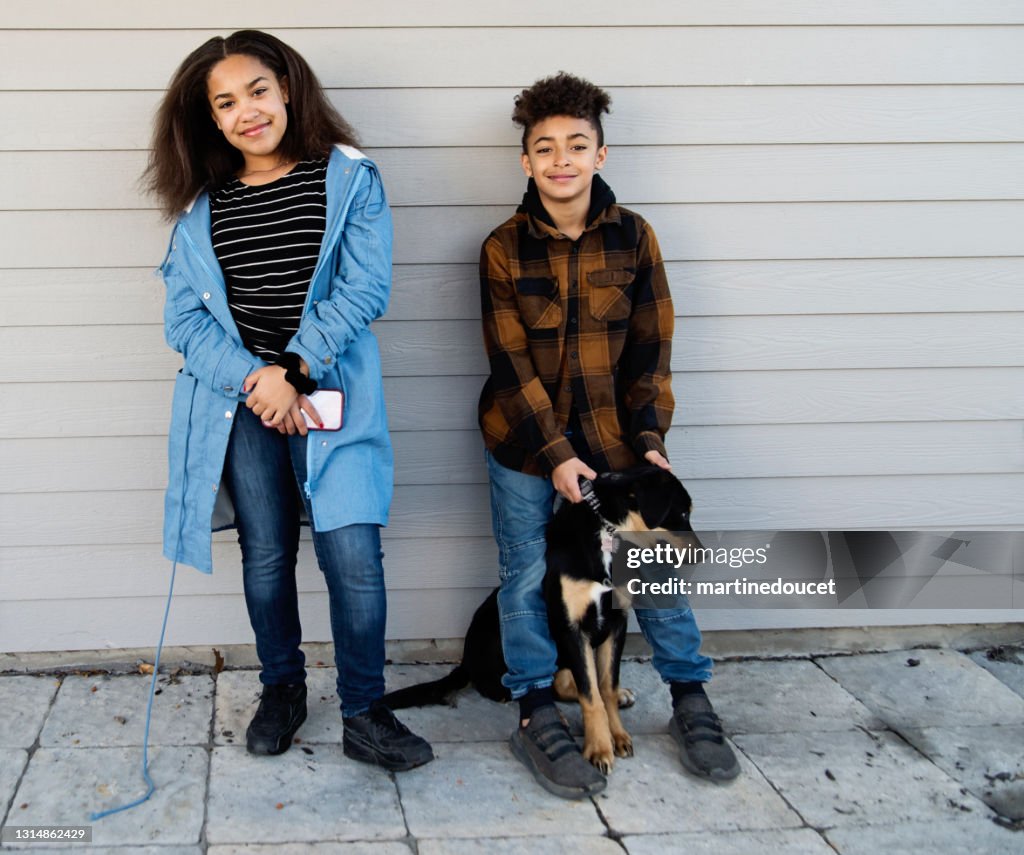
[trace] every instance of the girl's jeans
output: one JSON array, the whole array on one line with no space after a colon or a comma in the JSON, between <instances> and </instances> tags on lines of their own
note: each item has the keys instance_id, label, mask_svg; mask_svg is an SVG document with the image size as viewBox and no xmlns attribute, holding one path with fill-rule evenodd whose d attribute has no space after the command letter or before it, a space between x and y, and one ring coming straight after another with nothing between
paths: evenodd
<instances>
[{"instance_id":1,"label":"girl's jeans","mask_svg":"<svg viewBox=\"0 0 1024 855\"><path fill-rule=\"evenodd\" d=\"M489 473L493 531L499 548L500 588L498 598L503 651L508 669L502 681L515 700L533 689L551 686L556 668L556 646L550 635L541 584L545 573L545 529L552 515L556 493L550 480L512 470L499 464L489 452L485 452ZM682 609L636 609L635 613L642 633L653 649L653 664L664 682L710 681L712 660L700 653L701 636L691 609Z\"/></svg>"},{"instance_id":2,"label":"girl's jeans","mask_svg":"<svg viewBox=\"0 0 1024 855\"><path fill-rule=\"evenodd\" d=\"M317 441L316 431L306 437L284 435L263 426L261 420L243 405L236 410L223 474L235 508L241 549L245 598L262 668L259 679L266 685L304 682L305 677L295 573L299 536L300 502L304 502L308 519L312 519L311 509L299 486L306 482L306 441ZM313 545L328 588L331 626L338 674L337 688L344 716L359 715L384 693L384 637L386 606L379 527L373 524L358 524L323 532L313 531Z\"/></svg>"}]
</instances>

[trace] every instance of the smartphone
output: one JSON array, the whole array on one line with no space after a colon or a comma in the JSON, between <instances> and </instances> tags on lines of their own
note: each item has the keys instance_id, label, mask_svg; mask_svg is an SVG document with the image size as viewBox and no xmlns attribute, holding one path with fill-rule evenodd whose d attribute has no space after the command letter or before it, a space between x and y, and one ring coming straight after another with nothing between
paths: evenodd
<instances>
[{"instance_id":1,"label":"smartphone","mask_svg":"<svg viewBox=\"0 0 1024 855\"><path fill-rule=\"evenodd\" d=\"M310 401L317 411L323 422L323 427L312 422L311 418L303 410L303 415L308 428L312 430L319 430L336 431L342 427L343 419L343 392L338 389L319 389L308 396Z\"/></svg>"}]
</instances>

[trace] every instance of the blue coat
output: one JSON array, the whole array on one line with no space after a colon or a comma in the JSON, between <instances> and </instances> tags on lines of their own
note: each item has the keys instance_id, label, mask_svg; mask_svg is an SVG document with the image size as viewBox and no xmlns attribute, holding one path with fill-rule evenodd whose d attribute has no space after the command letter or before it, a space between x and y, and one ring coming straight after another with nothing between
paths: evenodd
<instances>
[{"instance_id":1,"label":"blue coat","mask_svg":"<svg viewBox=\"0 0 1024 855\"><path fill-rule=\"evenodd\" d=\"M285 348L302 356L321 388L340 388L345 394L343 428L335 432L311 432L307 441L307 484L315 527L324 531L356 523L386 524L393 488L393 457L386 421L379 351L369 324L385 312L390 291L392 234L390 213L376 166L356 149L340 145L331 152L327 173L326 229L298 331ZM166 284L165 333L168 344L185 357L175 383L169 439L169 477L165 501L164 556L212 573L211 531L234 526L234 508L220 480L235 411L245 397L240 391L245 377L266 363L245 349L229 309L225 281L211 243L208 196L204 193L178 218L161 271Z\"/></svg>"}]
</instances>

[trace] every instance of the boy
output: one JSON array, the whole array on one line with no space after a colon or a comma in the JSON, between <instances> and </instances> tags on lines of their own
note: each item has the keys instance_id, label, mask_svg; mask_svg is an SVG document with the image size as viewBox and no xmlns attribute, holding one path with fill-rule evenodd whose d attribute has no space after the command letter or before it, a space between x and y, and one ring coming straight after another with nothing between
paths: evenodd
<instances>
[{"instance_id":1,"label":"boy","mask_svg":"<svg viewBox=\"0 0 1024 855\"><path fill-rule=\"evenodd\" d=\"M556 494L571 502L582 501L578 480L645 461L670 469L663 440L674 408L669 365L674 313L657 242L649 225L638 215L616 205L612 191L597 173L607 160L600 115L610 108L609 94L588 82L562 72L535 84L516 97L513 121L523 128L521 164L530 181L517 213L488 236L481 253L481 288L484 337L492 372L481 394L479 418L487 449L494 533L499 547L502 645L509 671L502 680L520 706L520 726L509 741L513 752L548 791L572 799L603 791L606 778L585 760L555 706L551 687L557 659L541 591L545 565L545 530ZM736 777L740 768L702 687L711 676L711 660L699 653L700 634L690 609L636 611L641 630L653 649L653 665L670 688L674 708L670 729L679 744L682 764L693 773L719 780Z\"/></svg>"}]
</instances>

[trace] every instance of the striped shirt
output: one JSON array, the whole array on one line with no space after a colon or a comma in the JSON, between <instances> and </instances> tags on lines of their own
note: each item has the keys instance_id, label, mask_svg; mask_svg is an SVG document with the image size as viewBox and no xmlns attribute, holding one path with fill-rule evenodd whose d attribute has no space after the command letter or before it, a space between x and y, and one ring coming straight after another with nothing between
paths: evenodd
<instances>
[{"instance_id":1,"label":"striped shirt","mask_svg":"<svg viewBox=\"0 0 1024 855\"><path fill-rule=\"evenodd\" d=\"M298 328L326 227L326 160L299 163L285 176L262 186L248 186L236 178L210 193L212 243L226 280L229 306L246 349L270 363L276 361Z\"/></svg>"}]
</instances>

